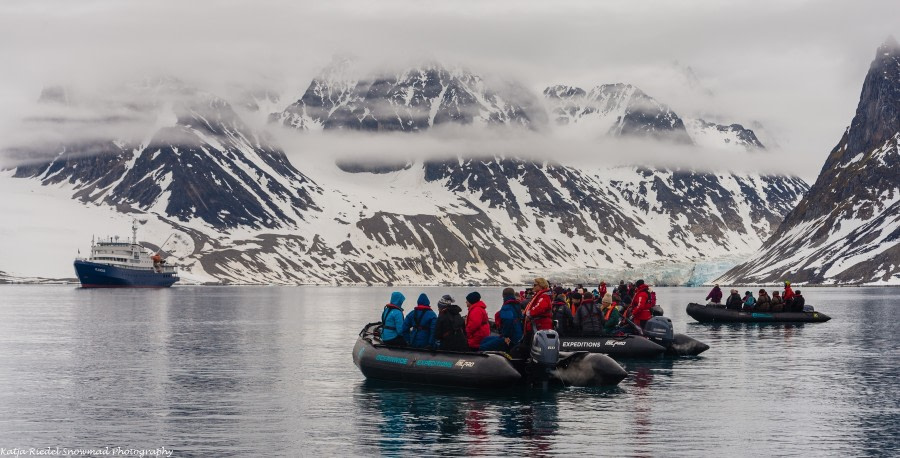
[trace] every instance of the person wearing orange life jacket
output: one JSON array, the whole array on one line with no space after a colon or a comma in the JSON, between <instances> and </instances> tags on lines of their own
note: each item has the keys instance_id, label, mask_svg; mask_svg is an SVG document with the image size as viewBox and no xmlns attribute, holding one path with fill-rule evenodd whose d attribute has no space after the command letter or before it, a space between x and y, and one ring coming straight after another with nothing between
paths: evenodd
<instances>
[{"instance_id":1,"label":"person wearing orange life jacket","mask_svg":"<svg viewBox=\"0 0 900 458\"><path fill-rule=\"evenodd\" d=\"M608 293L603 297L601 310L603 319L603 331L605 334L612 335L619 326L621 320L621 316L618 310L617 304L614 302L611 294Z\"/></svg>"},{"instance_id":2,"label":"person wearing orange life jacket","mask_svg":"<svg viewBox=\"0 0 900 458\"><path fill-rule=\"evenodd\" d=\"M158 271L156 272L161 272L162 266L162 258L158 251L151 258L153 264L154 270Z\"/></svg>"}]
</instances>

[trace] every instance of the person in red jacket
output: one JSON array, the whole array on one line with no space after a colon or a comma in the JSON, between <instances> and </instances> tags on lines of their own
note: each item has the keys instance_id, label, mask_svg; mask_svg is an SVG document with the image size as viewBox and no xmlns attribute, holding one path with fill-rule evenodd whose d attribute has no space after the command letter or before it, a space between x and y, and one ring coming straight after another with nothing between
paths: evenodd
<instances>
[{"instance_id":1,"label":"person in red jacket","mask_svg":"<svg viewBox=\"0 0 900 458\"><path fill-rule=\"evenodd\" d=\"M606 281L601 281L599 285L598 292L598 297L602 299L606 295L607 291L607 286L605 282Z\"/></svg>"},{"instance_id":2,"label":"person in red jacket","mask_svg":"<svg viewBox=\"0 0 900 458\"><path fill-rule=\"evenodd\" d=\"M528 345L531 345L531 336L538 330L553 330L552 315L552 299L549 284L547 280L543 278L536 278L534 284L534 295L532 299L525 308L525 332L528 336Z\"/></svg>"},{"instance_id":3,"label":"person in red jacket","mask_svg":"<svg viewBox=\"0 0 900 458\"><path fill-rule=\"evenodd\" d=\"M795 295L790 285L791 285L790 281L784 281L784 293L782 294L782 298L785 305L783 310L787 311L791 310L791 306L793 302L794 295Z\"/></svg>"},{"instance_id":4,"label":"person in red jacket","mask_svg":"<svg viewBox=\"0 0 900 458\"><path fill-rule=\"evenodd\" d=\"M652 316L650 309L652 308L650 296L648 291L649 287L645 284L643 280L638 280L635 284L635 294L633 299L629 308L634 322L638 327L643 328L643 326Z\"/></svg>"},{"instance_id":5,"label":"person in red jacket","mask_svg":"<svg viewBox=\"0 0 900 458\"><path fill-rule=\"evenodd\" d=\"M466 317L466 333L468 345L472 351L478 351L481 341L490 334L489 322L485 304L481 299L480 293L473 292L466 295L466 301L468 309L468 313Z\"/></svg>"}]
</instances>

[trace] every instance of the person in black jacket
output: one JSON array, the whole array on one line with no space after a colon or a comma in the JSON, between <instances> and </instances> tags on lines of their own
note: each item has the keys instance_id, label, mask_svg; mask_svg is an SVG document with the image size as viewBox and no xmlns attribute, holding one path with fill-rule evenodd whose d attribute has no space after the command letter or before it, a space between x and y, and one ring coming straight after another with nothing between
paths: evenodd
<instances>
[{"instance_id":1,"label":"person in black jacket","mask_svg":"<svg viewBox=\"0 0 900 458\"><path fill-rule=\"evenodd\" d=\"M554 324L554 328L561 337L570 336L574 335L574 318L569 305L566 301L564 295L559 294L551 304L552 318ZM578 300L581 299L579 294Z\"/></svg>"},{"instance_id":2,"label":"person in black jacket","mask_svg":"<svg viewBox=\"0 0 900 458\"><path fill-rule=\"evenodd\" d=\"M462 309L457 305L453 303L453 298L448 295L444 295L438 302L439 313L435 329L435 347L440 350L457 351L469 351L469 348L466 336L465 321L460 314Z\"/></svg>"},{"instance_id":3,"label":"person in black jacket","mask_svg":"<svg viewBox=\"0 0 900 458\"><path fill-rule=\"evenodd\" d=\"M797 312L803 312L804 310L805 300L802 295L800 290L797 290L794 294L793 301L791 305L792 311Z\"/></svg>"},{"instance_id":4,"label":"person in black jacket","mask_svg":"<svg viewBox=\"0 0 900 458\"><path fill-rule=\"evenodd\" d=\"M743 300L736 289L732 289L731 293L726 302L726 308L729 309L741 310L744 301Z\"/></svg>"}]
</instances>

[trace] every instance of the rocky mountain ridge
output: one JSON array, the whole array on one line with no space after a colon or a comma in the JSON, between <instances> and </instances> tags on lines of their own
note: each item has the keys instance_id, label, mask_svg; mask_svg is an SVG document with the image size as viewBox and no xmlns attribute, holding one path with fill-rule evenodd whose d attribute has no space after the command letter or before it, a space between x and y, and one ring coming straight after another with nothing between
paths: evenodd
<instances>
[{"instance_id":1,"label":"rocky mountain ridge","mask_svg":"<svg viewBox=\"0 0 900 458\"><path fill-rule=\"evenodd\" d=\"M859 103L853 120L829 155L818 178L807 194L787 216L774 234L750 260L732 269L719 280L723 282L769 282L788 279L801 283L818 284L900 284L900 147L900 46L891 38L879 47L863 84Z\"/></svg>"}]
</instances>

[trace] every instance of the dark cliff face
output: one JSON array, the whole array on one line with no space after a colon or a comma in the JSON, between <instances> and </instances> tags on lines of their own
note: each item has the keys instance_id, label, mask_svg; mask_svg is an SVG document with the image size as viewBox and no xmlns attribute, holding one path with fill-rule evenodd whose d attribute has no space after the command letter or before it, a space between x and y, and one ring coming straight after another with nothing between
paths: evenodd
<instances>
[{"instance_id":1,"label":"dark cliff face","mask_svg":"<svg viewBox=\"0 0 900 458\"><path fill-rule=\"evenodd\" d=\"M900 251L889 247L897 243L897 200L900 195L900 46L891 38L878 49L863 84L858 106L851 124L829 155L816 181L806 195L751 261L735 268L722 277L742 281L770 281L786 277L799 281L818 283L828 282L851 283L890 281L900 270L900 257L884 254ZM779 265L765 273L761 273L760 266Z\"/></svg>"}]
</instances>

